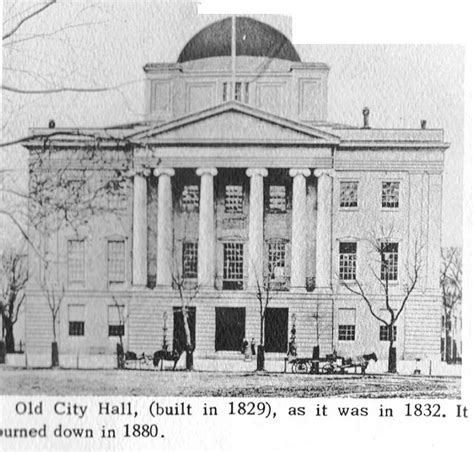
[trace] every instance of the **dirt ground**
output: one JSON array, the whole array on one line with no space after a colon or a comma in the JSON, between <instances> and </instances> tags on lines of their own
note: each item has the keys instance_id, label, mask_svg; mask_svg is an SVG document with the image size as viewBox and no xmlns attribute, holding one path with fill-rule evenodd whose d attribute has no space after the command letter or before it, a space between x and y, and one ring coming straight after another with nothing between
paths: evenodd
<instances>
[{"instance_id":1,"label":"dirt ground","mask_svg":"<svg viewBox=\"0 0 474 452\"><path fill-rule=\"evenodd\" d=\"M461 379L457 377L439 377L384 375L312 375L306 374L211 372L124 370L103 370L19 369L0 367L0 393L4 395L82 395L165 396L212 396L235 397L343 397L366 398L461 398Z\"/></svg>"}]
</instances>

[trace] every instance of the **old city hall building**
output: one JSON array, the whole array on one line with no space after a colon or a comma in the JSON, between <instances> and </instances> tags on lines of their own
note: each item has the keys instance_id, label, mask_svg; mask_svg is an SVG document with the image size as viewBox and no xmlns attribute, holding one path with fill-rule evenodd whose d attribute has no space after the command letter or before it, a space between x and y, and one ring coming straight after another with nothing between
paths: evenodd
<instances>
[{"instance_id":1,"label":"old city hall building","mask_svg":"<svg viewBox=\"0 0 474 452\"><path fill-rule=\"evenodd\" d=\"M267 360L282 362L293 334L299 356L311 356L313 346L320 345L322 356L335 350L342 356L374 352L387 358L387 328L372 316L365 301L345 288L347 284L362 283L379 317L388 314L377 275L381 272L380 257L371 251L371 237L384 242L391 301L395 308L400 305L418 243L421 266L417 284L396 326L397 355L401 360L439 359L441 304L439 285L443 156L447 147L440 129L371 129L367 108L359 126L348 126L327 121L329 67L323 63L303 62L291 42L273 27L245 16L220 20L199 31L184 47L175 63L146 63L146 121L105 129L88 129L88 133L101 135L102 147L127 140L131 180L113 215L105 213L93 217L82 231L60 230L53 240L57 274L66 289L58 319L58 341L62 365L75 365L77 358L112 362L118 335L122 334L126 350L147 354L183 340L182 301L176 282L183 281L185 303L189 305L190 330L195 346L194 365L217 365L240 358L243 339L260 341L260 314L256 286L269 284L271 297L265 319L264 340ZM42 355L46 365L52 339L51 314L40 286L32 277L26 305L26 345L30 363ZM86 139L75 129L55 129L55 148L74 156ZM41 273L41 260L30 251L30 273ZM31 140L26 146L32 151L43 142ZM47 128L32 130L37 135L52 133Z\"/></svg>"}]
</instances>

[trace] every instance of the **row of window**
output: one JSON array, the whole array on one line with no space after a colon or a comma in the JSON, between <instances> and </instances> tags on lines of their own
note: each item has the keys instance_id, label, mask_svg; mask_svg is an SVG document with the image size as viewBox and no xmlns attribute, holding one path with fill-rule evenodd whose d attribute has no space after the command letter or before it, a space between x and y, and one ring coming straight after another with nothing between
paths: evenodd
<instances>
[{"instance_id":1,"label":"row of window","mask_svg":"<svg viewBox=\"0 0 474 452\"><path fill-rule=\"evenodd\" d=\"M224 242L223 247L223 290L243 290L244 268L244 244L237 242ZM107 245L107 270L109 283L120 283L125 281L125 240L108 240ZM287 264L286 241L272 241L267 243L267 254L268 264L266 270L272 281L284 282L286 275L285 269ZM81 283L85 282L84 240L68 240L68 282L73 283ZM339 242L339 278L348 281L357 279L357 242ZM392 242L381 243L381 259L380 278L385 281L398 281L398 243ZM198 274L198 242L183 242L182 251L182 276L187 279L196 279Z\"/></svg>"},{"instance_id":2,"label":"row of window","mask_svg":"<svg viewBox=\"0 0 474 452\"><path fill-rule=\"evenodd\" d=\"M338 311L338 341L356 341L356 309L352 308L340 308ZM379 341L389 341L389 327L383 323L379 328ZM396 325L392 330L393 336L393 340L396 341L397 331ZM383 315L383 311L381 314Z\"/></svg>"},{"instance_id":3,"label":"row of window","mask_svg":"<svg viewBox=\"0 0 474 452\"><path fill-rule=\"evenodd\" d=\"M109 337L121 336L125 335L125 305L108 305L108 320L107 325ZM68 305L68 332L69 336L85 336L85 305L76 304L78 305Z\"/></svg>"},{"instance_id":4,"label":"row of window","mask_svg":"<svg viewBox=\"0 0 474 452\"><path fill-rule=\"evenodd\" d=\"M267 211L273 213L285 213L288 209L288 198L287 187L284 185L270 185L266 193L265 206ZM226 213L243 213L244 192L243 185L235 184L231 184L225 186L225 193L224 204ZM339 204L341 208L357 208L359 203L359 181L340 181L340 197ZM381 207L385 209L398 209L400 202L400 182L396 181L383 181L381 192ZM195 184L184 185L181 195L180 200L182 210L188 212L197 212L199 209L199 186ZM111 188L107 194L108 204L108 208L112 210L122 210L126 208L127 199L122 190L112 190ZM79 193L77 185L84 186L85 180L69 180L70 188L74 187L74 192Z\"/></svg>"},{"instance_id":5,"label":"row of window","mask_svg":"<svg viewBox=\"0 0 474 452\"><path fill-rule=\"evenodd\" d=\"M338 325L338 341L355 341L356 333L356 325ZM389 327L386 325L380 325L379 332L379 341L389 341ZM396 341L397 328L395 325L393 328L393 340Z\"/></svg>"},{"instance_id":6,"label":"row of window","mask_svg":"<svg viewBox=\"0 0 474 452\"><path fill-rule=\"evenodd\" d=\"M288 207L286 186L282 185L270 185L268 191L266 198L266 210L273 213L285 213ZM226 213L242 213L244 201L244 190L242 185L226 185L225 189L224 208ZM181 193L180 201L182 210L186 212L197 212L199 209L199 185L185 185Z\"/></svg>"},{"instance_id":7,"label":"row of window","mask_svg":"<svg viewBox=\"0 0 474 452\"><path fill-rule=\"evenodd\" d=\"M286 213L288 208L287 190L285 185L270 185L266 194L266 210L273 213ZM244 190L242 185L226 185L224 203L226 213L243 213ZM400 182L392 181L383 181L381 195L381 207L385 209L398 209L400 202ZM358 195L359 185L359 181L340 181L340 202L339 204L341 208L357 208L359 201ZM199 185L185 185L181 195L181 203L183 211L198 211L199 207Z\"/></svg>"},{"instance_id":8,"label":"row of window","mask_svg":"<svg viewBox=\"0 0 474 452\"><path fill-rule=\"evenodd\" d=\"M215 351L233 351L240 350L245 334L245 326L246 308L240 308L216 307ZM340 308L339 312L338 341L356 341L355 309ZM109 337L125 336L125 307L121 305L108 305L108 320L107 325ZM85 336L85 305L68 305L69 336ZM288 319L288 309L269 309L268 328L273 330L277 327L287 327ZM389 341L389 326L382 324L379 328L379 341ZM266 342L272 342L279 338L272 338L272 331L267 331L266 336ZM394 325L393 330L393 340L396 341L397 329ZM285 351L286 344L282 350L278 350L283 344L273 350L266 351ZM280 331L276 331L277 336L281 336ZM193 316L193 323L195 322L195 316Z\"/></svg>"},{"instance_id":9,"label":"row of window","mask_svg":"<svg viewBox=\"0 0 474 452\"><path fill-rule=\"evenodd\" d=\"M396 181L382 181L381 194L381 207L385 209L398 209L400 201L400 182ZM340 199L339 204L341 208L357 208L359 200L358 197L359 185L359 181L340 181Z\"/></svg>"},{"instance_id":10,"label":"row of window","mask_svg":"<svg viewBox=\"0 0 474 452\"><path fill-rule=\"evenodd\" d=\"M398 262L399 258L398 251L398 243L394 242L381 242L380 247L381 262L380 271L380 278L384 281L398 281ZM357 242L339 242L339 277L343 280L355 280L357 277Z\"/></svg>"},{"instance_id":11,"label":"row of window","mask_svg":"<svg viewBox=\"0 0 474 452\"><path fill-rule=\"evenodd\" d=\"M109 283L120 283L124 282L126 278L125 271L125 240L107 240L107 270ZM85 240L68 240L67 247L67 257L68 279L69 283L85 283Z\"/></svg>"}]
</instances>

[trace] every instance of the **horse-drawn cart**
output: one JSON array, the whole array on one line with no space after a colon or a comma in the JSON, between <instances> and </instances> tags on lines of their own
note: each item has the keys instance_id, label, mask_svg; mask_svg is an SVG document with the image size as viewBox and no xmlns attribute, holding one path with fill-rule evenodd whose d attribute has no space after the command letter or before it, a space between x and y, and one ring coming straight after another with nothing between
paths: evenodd
<instances>
[{"instance_id":1,"label":"horse-drawn cart","mask_svg":"<svg viewBox=\"0 0 474 452\"><path fill-rule=\"evenodd\" d=\"M345 358L333 353L323 358L316 359L312 358L303 358L299 357L291 358L286 358L291 368L292 373L312 373L335 374L345 374L353 370L353 373L359 373L364 374L368 365L371 360L377 361L377 357L374 353L358 356L354 358Z\"/></svg>"}]
</instances>

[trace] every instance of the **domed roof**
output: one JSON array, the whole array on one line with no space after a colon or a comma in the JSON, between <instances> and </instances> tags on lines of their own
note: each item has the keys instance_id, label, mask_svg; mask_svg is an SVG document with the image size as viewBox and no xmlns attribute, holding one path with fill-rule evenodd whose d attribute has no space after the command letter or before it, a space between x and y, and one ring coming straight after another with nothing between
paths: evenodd
<instances>
[{"instance_id":1,"label":"domed roof","mask_svg":"<svg viewBox=\"0 0 474 452\"><path fill-rule=\"evenodd\" d=\"M291 42L278 30L264 23L248 17L236 17L236 55L276 58L290 61L301 62L300 58ZM229 17L205 27L191 38L180 53L178 63L212 57L231 56L232 36L232 19Z\"/></svg>"}]
</instances>

